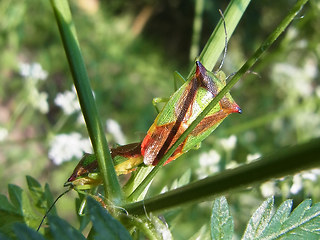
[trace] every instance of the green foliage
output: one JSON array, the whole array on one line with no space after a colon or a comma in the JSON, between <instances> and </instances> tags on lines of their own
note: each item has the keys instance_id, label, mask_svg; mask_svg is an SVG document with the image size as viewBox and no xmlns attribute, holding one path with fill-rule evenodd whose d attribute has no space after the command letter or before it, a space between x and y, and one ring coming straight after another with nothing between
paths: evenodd
<instances>
[{"instance_id":1,"label":"green foliage","mask_svg":"<svg viewBox=\"0 0 320 240\"><path fill-rule=\"evenodd\" d=\"M274 202L273 198L269 198L258 208L252 216L248 224L242 239L314 239L319 239L320 206L319 202L311 206L311 200L305 200L296 207L290 215L292 207L292 200L288 200L282 203L274 213L272 213L274 206Z\"/></svg>"},{"instance_id":2,"label":"green foliage","mask_svg":"<svg viewBox=\"0 0 320 240\"><path fill-rule=\"evenodd\" d=\"M52 201L52 196L48 185L46 184L44 192L41 188L41 186L36 180L29 176L27 176L27 180L29 191L29 195L22 189L18 186L12 184L8 185L8 191L10 200L5 196L1 194L0 197L0 208L1 226L0 231L5 234L12 233L12 227L15 223L19 222L24 223L33 228L35 228L40 223L42 216L45 212L47 208L51 205ZM51 213L52 214L56 213L54 208Z\"/></svg>"},{"instance_id":3,"label":"green foliage","mask_svg":"<svg viewBox=\"0 0 320 240\"><path fill-rule=\"evenodd\" d=\"M215 199L212 211L211 220L211 239L232 239L233 235L233 232L234 224L232 216L230 214L228 205L227 201L225 197L222 197Z\"/></svg>"},{"instance_id":4,"label":"green foliage","mask_svg":"<svg viewBox=\"0 0 320 240\"><path fill-rule=\"evenodd\" d=\"M228 191L232 219L226 200L222 197L215 200L212 211L207 203L166 210L161 219L150 213L148 198L139 203L142 211L140 216L124 215L121 207L110 204L112 216L91 199L88 204L88 213L75 222L73 208L74 196L70 193L61 200L65 204L57 205L62 218L55 216L57 212L54 207L39 234L34 231L53 200L48 183L44 188L33 178L27 176L27 185L20 179L29 174L44 182L48 181L55 194L61 191L63 185L76 163L63 161L81 158L75 154L71 155L63 150L75 148L77 140L68 140L73 146L65 145L60 152L51 155L54 140L61 135L80 134L79 145L87 139L85 124L78 122L80 114L79 108L69 113L54 101L58 95L71 89L69 69L56 26L52 23L53 15L49 1L23 1L1 0L0 5L0 35L2 87L0 91L0 161L3 166L0 170L0 188L5 189L9 182L8 191L0 195L0 239L82 239L86 224L91 220L93 228L89 235L98 238L107 234L116 234L130 238L140 239L146 236L150 239L168 236L177 239L199 238L227 239L244 234L242 239L319 239L319 203L311 205L311 200L301 200L312 197L314 203L320 201L319 171L305 172L259 185L251 189L240 192ZM318 0L310 0L301 12L304 18L296 17L291 26L268 54L250 70L260 75L246 74L231 92L245 113L241 117L228 119L221 128L202 144L200 151L192 151L161 171L138 199L143 200L149 188L149 196L157 196L165 184L170 189L183 186L192 188L189 183L209 175L246 163L246 158L253 155L265 155L287 145L295 146L287 151L298 149L297 145L319 136L320 92L318 71L320 51L318 33L320 10ZM190 65L188 40L192 23L193 2L180 0L170 3L153 1L129 3L122 1L99 1L99 7L92 13L77 2L71 2L74 20L98 110L104 120L111 117L120 124L128 142L141 141L140 132L145 132L156 116L151 106L151 99L156 96L168 96L172 94L171 73L177 69L186 77ZM223 71L229 73L235 72L287 14L283 9L290 9L293 1L278 1L271 4L268 0L252 2L231 39ZM202 48L220 17L217 9L225 9L224 1L205 1L202 20L203 24L198 49ZM23 76L20 69L23 64L35 67L38 62L46 76ZM152 11L140 33L135 32L135 24L148 9ZM248 223L249 214L262 200L271 195L275 195L275 204L271 197L261 205ZM230 183L227 178L219 184L207 186L202 192L208 192ZM303 202L291 213L292 201L288 200L279 205L280 200L293 197L295 203ZM227 146L222 142L233 133L237 143ZM189 198L178 188L177 200L178 204ZM319 159L319 153L315 150L307 152L308 158ZM112 144L121 142L109 131L107 137ZM141 183L142 179L136 179L128 193ZM269 170L271 175L279 170L280 163ZM194 189L189 195L197 199L199 193ZM290 162L282 165L282 170L293 166ZM204 156L210 163L203 166ZM222 171L217 178L228 176ZM224 40L224 34L218 34L217 38ZM159 201L171 204L165 197ZM247 178L233 180L243 183ZM259 173L247 177L259 178ZM279 155L286 152L281 149ZM232 218L237 223L234 227Z\"/></svg>"},{"instance_id":5,"label":"green foliage","mask_svg":"<svg viewBox=\"0 0 320 240\"><path fill-rule=\"evenodd\" d=\"M94 238L95 239L99 240L106 239L118 239L122 240L131 239L131 237L127 230L123 227L120 222L116 220L100 206L100 204L93 199L89 197L88 200L88 206L92 223L93 223L93 227L95 231Z\"/></svg>"}]
</instances>

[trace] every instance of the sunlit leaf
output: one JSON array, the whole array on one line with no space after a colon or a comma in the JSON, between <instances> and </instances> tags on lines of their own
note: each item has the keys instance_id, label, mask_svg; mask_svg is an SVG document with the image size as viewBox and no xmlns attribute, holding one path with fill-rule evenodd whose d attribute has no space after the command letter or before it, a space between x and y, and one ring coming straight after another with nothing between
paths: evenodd
<instances>
[{"instance_id":1,"label":"sunlit leaf","mask_svg":"<svg viewBox=\"0 0 320 240\"><path fill-rule=\"evenodd\" d=\"M215 199L213 206L211 218L211 239L232 239L234 225L232 216L230 214L228 205L227 201L225 197L222 197Z\"/></svg>"},{"instance_id":2,"label":"sunlit leaf","mask_svg":"<svg viewBox=\"0 0 320 240\"><path fill-rule=\"evenodd\" d=\"M274 203L274 202L273 198L270 198L263 202L263 203L254 213L249 221L249 222L246 229L242 239L258 239L267 226L271 218L272 211Z\"/></svg>"},{"instance_id":3,"label":"sunlit leaf","mask_svg":"<svg viewBox=\"0 0 320 240\"><path fill-rule=\"evenodd\" d=\"M290 200L283 202L274 214L270 216L273 206L273 199L269 197L258 209L251 218L244 235L242 239L291 239L320 239L320 203L317 203L311 206L311 200L305 200L290 214L292 206L292 201ZM259 213L261 217L258 217Z\"/></svg>"}]
</instances>

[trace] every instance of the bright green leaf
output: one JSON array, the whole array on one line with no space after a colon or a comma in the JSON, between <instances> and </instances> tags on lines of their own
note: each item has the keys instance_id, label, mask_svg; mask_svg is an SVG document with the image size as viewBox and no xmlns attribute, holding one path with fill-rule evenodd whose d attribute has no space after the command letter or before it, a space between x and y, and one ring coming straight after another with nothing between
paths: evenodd
<instances>
[{"instance_id":1,"label":"bright green leaf","mask_svg":"<svg viewBox=\"0 0 320 240\"><path fill-rule=\"evenodd\" d=\"M257 209L250 219L242 239L261 239L260 237L262 233L266 228L267 227L272 215L272 211L274 203L274 202L273 198L268 198L267 200L263 202L261 206Z\"/></svg>"},{"instance_id":2,"label":"bright green leaf","mask_svg":"<svg viewBox=\"0 0 320 240\"><path fill-rule=\"evenodd\" d=\"M213 206L211 218L211 238L214 239L232 239L234 225L232 216L230 214L228 205L227 201L225 197L221 197L216 199L215 200Z\"/></svg>"},{"instance_id":3,"label":"bright green leaf","mask_svg":"<svg viewBox=\"0 0 320 240\"><path fill-rule=\"evenodd\" d=\"M290 214L292 205L292 201L288 200L282 203L274 214L269 218L272 209L269 208L273 206L273 199L270 198L262 204L255 213L248 224L247 229L242 239L261 239L265 240L270 239L284 239L289 240L296 239L320 239L320 233L319 229L320 223L320 203L316 203L311 208L311 200L305 200ZM260 219L258 216L259 212L261 214ZM264 219L264 221L260 220Z\"/></svg>"},{"instance_id":4,"label":"bright green leaf","mask_svg":"<svg viewBox=\"0 0 320 240\"><path fill-rule=\"evenodd\" d=\"M99 203L89 196L87 200L88 208L90 213L93 226L96 232L95 239L99 240L100 239L120 239L122 240L127 239L131 239L131 237L127 230L125 229L123 225L111 216L106 210L102 208Z\"/></svg>"}]
</instances>

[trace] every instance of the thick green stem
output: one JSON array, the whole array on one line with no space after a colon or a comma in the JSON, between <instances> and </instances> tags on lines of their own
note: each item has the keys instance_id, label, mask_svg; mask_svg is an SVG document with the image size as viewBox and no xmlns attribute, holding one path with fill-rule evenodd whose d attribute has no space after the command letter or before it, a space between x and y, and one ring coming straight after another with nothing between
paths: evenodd
<instances>
[{"instance_id":1,"label":"thick green stem","mask_svg":"<svg viewBox=\"0 0 320 240\"><path fill-rule=\"evenodd\" d=\"M93 96L86 69L77 38L76 33L68 3L66 0L51 0L51 2L58 26L73 78L74 83L78 96L81 108L92 144L95 153L98 161L100 172L103 178L104 188L107 195L115 204L121 203L122 193L120 185L114 168L113 163L105 136Z\"/></svg>"},{"instance_id":2,"label":"thick green stem","mask_svg":"<svg viewBox=\"0 0 320 240\"><path fill-rule=\"evenodd\" d=\"M195 201L203 201L216 196L226 194L232 191L245 188L259 183L265 181L286 176L286 175L300 172L300 171L320 166L319 158L320 156L320 138L319 138L311 141L311 142L299 145L282 150L269 156L264 157L257 161L231 170L227 170L218 174L166 193L138 202L127 205L123 207L131 214L140 215L144 215L146 211L159 211Z\"/></svg>"},{"instance_id":3,"label":"thick green stem","mask_svg":"<svg viewBox=\"0 0 320 240\"><path fill-rule=\"evenodd\" d=\"M199 115L186 130L178 139L166 153L163 157L158 164L142 182L129 197L129 201L132 201L136 199L136 197L140 195L154 177L161 167L169 157L173 154L176 149L200 122L221 99L236 83L255 63L261 56L271 45L279 36L285 29L298 13L302 7L308 0L299 0L294 6L287 16L279 25L273 33L264 41L260 47L253 55L241 68L234 76L229 82L217 95Z\"/></svg>"}]
</instances>

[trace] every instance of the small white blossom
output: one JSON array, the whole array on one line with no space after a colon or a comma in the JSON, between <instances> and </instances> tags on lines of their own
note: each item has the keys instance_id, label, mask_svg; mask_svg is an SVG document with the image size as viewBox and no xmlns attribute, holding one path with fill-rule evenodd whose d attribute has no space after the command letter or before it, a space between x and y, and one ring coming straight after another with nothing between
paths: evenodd
<instances>
[{"instance_id":1,"label":"small white blossom","mask_svg":"<svg viewBox=\"0 0 320 240\"><path fill-rule=\"evenodd\" d=\"M36 109L38 109L41 113L45 114L48 113L49 109L49 105L47 100L48 98L48 94L45 92L39 92L36 86L36 82L32 81L28 81L26 85L26 86L28 93L28 100L31 105Z\"/></svg>"},{"instance_id":2,"label":"small white blossom","mask_svg":"<svg viewBox=\"0 0 320 240\"><path fill-rule=\"evenodd\" d=\"M197 169L196 174L197 174L199 179L201 179L207 177L209 174L220 171L219 170L219 162L221 158L221 157L218 152L214 150L210 150L209 152L205 153L201 153L199 160L200 169Z\"/></svg>"},{"instance_id":3,"label":"small white blossom","mask_svg":"<svg viewBox=\"0 0 320 240\"><path fill-rule=\"evenodd\" d=\"M255 153L253 154L248 154L247 157L247 162L249 163L254 161L261 157L261 154L259 153Z\"/></svg>"},{"instance_id":4,"label":"small white blossom","mask_svg":"<svg viewBox=\"0 0 320 240\"><path fill-rule=\"evenodd\" d=\"M320 169L311 169L313 170L304 171L293 176L293 183L290 189L290 192L293 194L297 194L303 187L303 180L317 181L320 175Z\"/></svg>"},{"instance_id":5,"label":"small white blossom","mask_svg":"<svg viewBox=\"0 0 320 240\"><path fill-rule=\"evenodd\" d=\"M80 107L77 96L75 92L76 91L66 91L63 93L58 93L54 101L54 103L58 106L62 108L63 112L67 115L71 115L71 114L80 110Z\"/></svg>"},{"instance_id":6,"label":"small white blossom","mask_svg":"<svg viewBox=\"0 0 320 240\"><path fill-rule=\"evenodd\" d=\"M301 175L303 179L305 179L313 181L317 181L317 180L320 175L320 169L313 169L311 170L302 172Z\"/></svg>"},{"instance_id":7,"label":"small white blossom","mask_svg":"<svg viewBox=\"0 0 320 240\"><path fill-rule=\"evenodd\" d=\"M48 154L50 159L57 165L58 165L66 161L68 161L75 157L76 158L81 158L84 152L92 152L92 148L89 139L82 138L81 134L73 132L74 133L66 134L60 134L55 136L54 138L51 142L49 152Z\"/></svg>"},{"instance_id":8,"label":"small white blossom","mask_svg":"<svg viewBox=\"0 0 320 240\"><path fill-rule=\"evenodd\" d=\"M48 94L45 92L38 92L36 96L34 96L34 98L32 102L34 107L40 111L40 112L44 114L48 113L49 109L49 105L47 100L48 98Z\"/></svg>"},{"instance_id":9,"label":"small white blossom","mask_svg":"<svg viewBox=\"0 0 320 240\"><path fill-rule=\"evenodd\" d=\"M226 151L229 151L235 148L237 140L237 137L234 135L232 135L228 138L220 139L220 143L222 146Z\"/></svg>"},{"instance_id":10,"label":"small white blossom","mask_svg":"<svg viewBox=\"0 0 320 240\"><path fill-rule=\"evenodd\" d=\"M126 140L124 135L119 124L115 120L111 119L108 119L106 122L106 128L109 133L113 136L115 140L118 144L123 145L126 143Z\"/></svg>"},{"instance_id":11,"label":"small white blossom","mask_svg":"<svg viewBox=\"0 0 320 240\"><path fill-rule=\"evenodd\" d=\"M228 164L227 162L226 169L232 169L237 167L240 165L235 161L234 160L230 161Z\"/></svg>"},{"instance_id":12,"label":"small white blossom","mask_svg":"<svg viewBox=\"0 0 320 240\"><path fill-rule=\"evenodd\" d=\"M44 80L47 78L48 74L42 67L39 63L30 63L32 64L26 63L20 63L19 67L20 69L20 74L25 78L29 78L37 80Z\"/></svg>"},{"instance_id":13,"label":"small white blossom","mask_svg":"<svg viewBox=\"0 0 320 240\"><path fill-rule=\"evenodd\" d=\"M4 141L7 137L8 135L8 130L6 128L0 127L0 142Z\"/></svg>"},{"instance_id":14,"label":"small white blossom","mask_svg":"<svg viewBox=\"0 0 320 240\"><path fill-rule=\"evenodd\" d=\"M268 197L276 195L277 191L277 187L274 181L270 181L266 182L260 185L261 194L262 194L264 198L268 198Z\"/></svg>"},{"instance_id":15,"label":"small white blossom","mask_svg":"<svg viewBox=\"0 0 320 240\"><path fill-rule=\"evenodd\" d=\"M312 82L316 76L318 71L317 65L317 61L315 59L309 58L305 62L304 67L300 68L288 63L278 63L274 65L272 72L273 80L280 88L285 90L290 89L291 92L295 92L304 97L309 97L312 93L313 89Z\"/></svg>"},{"instance_id":16,"label":"small white blossom","mask_svg":"<svg viewBox=\"0 0 320 240\"><path fill-rule=\"evenodd\" d=\"M301 175L299 174L295 174L297 175L294 175L293 179L293 183L290 189L290 191L292 194L296 194L303 188L303 184Z\"/></svg>"}]
</instances>

